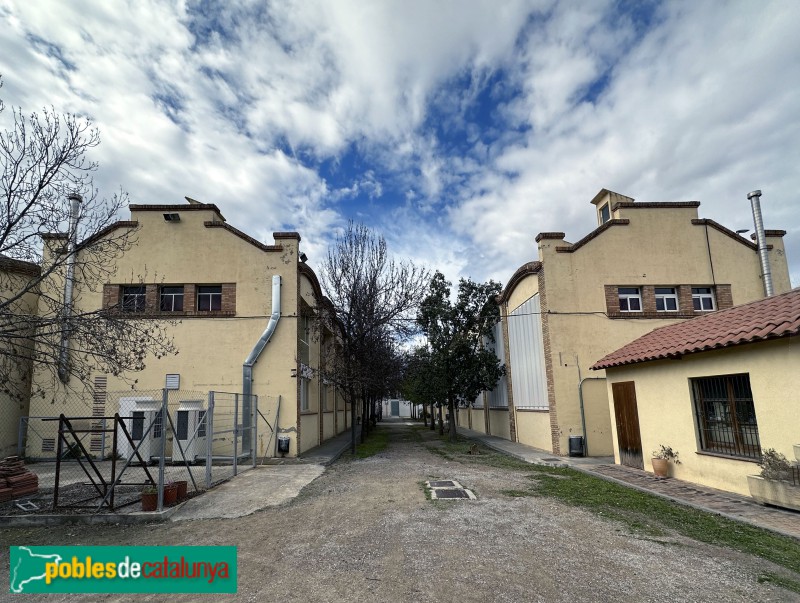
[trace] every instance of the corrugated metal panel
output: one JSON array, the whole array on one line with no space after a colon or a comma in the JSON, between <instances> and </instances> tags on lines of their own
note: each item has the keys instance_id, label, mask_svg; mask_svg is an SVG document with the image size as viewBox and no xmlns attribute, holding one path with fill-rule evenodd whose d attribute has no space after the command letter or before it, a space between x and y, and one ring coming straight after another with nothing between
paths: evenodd
<instances>
[{"instance_id":1,"label":"corrugated metal panel","mask_svg":"<svg viewBox=\"0 0 800 603\"><path fill-rule=\"evenodd\" d=\"M489 407L495 408L508 406L508 395L506 378L502 377L498 382L495 388L489 393L488 398ZM501 364L504 364L504 341L503 336L502 323L498 322L493 329L493 333L495 341L492 343L487 340L484 342L487 348L494 348L494 351Z\"/></svg>"},{"instance_id":2,"label":"corrugated metal panel","mask_svg":"<svg viewBox=\"0 0 800 603\"><path fill-rule=\"evenodd\" d=\"M541 323L539 294L535 294L510 314L508 320L510 361L515 408L548 408L543 336Z\"/></svg>"}]
</instances>

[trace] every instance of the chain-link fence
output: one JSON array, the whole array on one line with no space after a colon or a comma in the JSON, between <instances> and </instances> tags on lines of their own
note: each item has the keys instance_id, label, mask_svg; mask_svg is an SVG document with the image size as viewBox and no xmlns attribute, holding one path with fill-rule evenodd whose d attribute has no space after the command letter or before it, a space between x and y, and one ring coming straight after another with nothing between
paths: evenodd
<instances>
[{"instance_id":1,"label":"chain-link fence","mask_svg":"<svg viewBox=\"0 0 800 603\"><path fill-rule=\"evenodd\" d=\"M95 394L90 415L83 400L54 404L54 409L62 411L59 415L22 417L19 425L20 457L25 459L29 470L38 476L40 508L53 509L66 508L115 509L143 501L145 497L155 495L157 509L173 503L173 497L187 497L221 482L256 464L259 419L258 397L233 393L162 389L146 391L102 392L102 399Z\"/></svg>"}]
</instances>

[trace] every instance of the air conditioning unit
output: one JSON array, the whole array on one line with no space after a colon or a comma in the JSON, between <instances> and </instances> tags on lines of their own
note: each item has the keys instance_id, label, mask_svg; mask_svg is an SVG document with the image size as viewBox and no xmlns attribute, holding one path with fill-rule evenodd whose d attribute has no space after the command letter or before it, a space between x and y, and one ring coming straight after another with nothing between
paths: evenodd
<instances>
[{"instance_id":1,"label":"air conditioning unit","mask_svg":"<svg viewBox=\"0 0 800 603\"><path fill-rule=\"evenodd\" d=\"M164 436L161 408L161 402L149 397L124 397L119 399L119 413L141 457L146 461L160 455ZM118 451L125 459L133 457L134 462L138 460L134 456L134 449L118 427L117 435Z\"/></svg>"},{"instance_id":2,"label":"air conditioning unit","mask_svg":"<svg viewBox=\"0 0 800 603\"><path fill-rule=\"evenodd\" d=\"M177 411L175 428L176 432L175 437L181 448L187 462L193 462L199 457L205 458L207 441L207 426L206 411L202 400L181 401ZM181 452L176 443L173 447L173 461L177 463L183 462Z\"/></svg>"}]
</instances>

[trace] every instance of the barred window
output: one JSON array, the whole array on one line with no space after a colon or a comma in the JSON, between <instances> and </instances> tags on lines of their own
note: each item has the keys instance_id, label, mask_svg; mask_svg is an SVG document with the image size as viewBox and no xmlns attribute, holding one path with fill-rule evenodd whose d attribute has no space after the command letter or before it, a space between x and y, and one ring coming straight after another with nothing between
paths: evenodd
<instances>
[{"instance_id":1,"label":"barred window","mask_svg":"<svg viewBox=\"0 0 800 603\"><path fill-rule=\"evenodd\" d=\"M700 437L701 450L725 455L758 459L761 453L757 423L748 373L698 378L691 379L694 398L696 418Z\"/></svg>"}]
</instances>

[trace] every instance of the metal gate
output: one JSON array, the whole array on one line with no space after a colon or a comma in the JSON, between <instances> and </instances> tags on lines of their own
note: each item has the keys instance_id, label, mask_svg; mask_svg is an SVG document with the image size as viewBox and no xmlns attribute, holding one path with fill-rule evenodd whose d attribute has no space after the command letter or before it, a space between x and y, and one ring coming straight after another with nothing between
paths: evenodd
<instances>
[{"instance_id":1,"label":"metal gate","mask_svg":"<svg viewBox=\"0 0 800 603\"><path fill-rule=\"evenodd\" d=\"M612 383L612 389L620 459L621 464L640 469L644 469L640 430L639 425L635 385L633 381Z\"/></svg>"}]
</instances>

